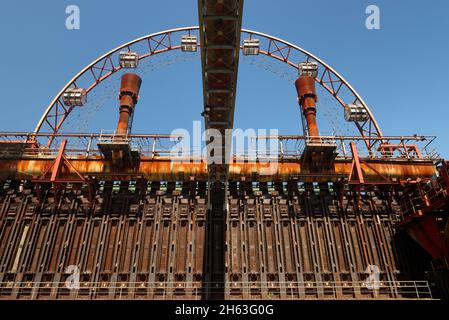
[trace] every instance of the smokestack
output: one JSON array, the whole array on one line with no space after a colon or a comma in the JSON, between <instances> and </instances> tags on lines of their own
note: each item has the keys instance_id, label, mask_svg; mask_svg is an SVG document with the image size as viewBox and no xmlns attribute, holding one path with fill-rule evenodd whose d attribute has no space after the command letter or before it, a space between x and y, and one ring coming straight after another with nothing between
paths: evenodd
<instances>
[{"instance_id":1,"label":"smokestack","mask_svg":"<svg viewBox=\"0 0 449 320\"><path fill-rule=\"evenodd\" d=\"M311 62L305 62L299 64L299 69L300 77L296 80L295 84L297 92L299 105L301 106L307 124L309 136L319 136L316 118L316 108L317 96L315 86L315 79L317 75L318 68L316 63Z\"/></svg>"},{"instance_id":2,"label":"smokestack","mask_svg":"<svg viewBox=\"0 0 449 320\"><path fill-rule=\"evenodd\" d=\"M131 126L130 117L132 120L132 113L133 115L135 105L137 104L139 92L142 81L138 75L130 73L127 73L122 76L121 80L121 84L119 96L120 101L119 118L117 129L117 134L126 134Z\"/></svg>"}]
</instances>

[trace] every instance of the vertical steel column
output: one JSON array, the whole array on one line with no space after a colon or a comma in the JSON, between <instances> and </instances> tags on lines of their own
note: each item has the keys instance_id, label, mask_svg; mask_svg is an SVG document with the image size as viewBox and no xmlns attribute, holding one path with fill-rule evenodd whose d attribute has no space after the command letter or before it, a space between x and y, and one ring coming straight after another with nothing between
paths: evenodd
<instances>
[{"instance_id":1,"label":"vertical steel column","mask_svg":"<svg viewBox=\"0 0 449 320\"><path fill-rule=\"evenodd\" d=\"M138 75L130 73L127 73L122 76L121 80L121 84L119 97L120 101L119 118L116 130L117 134L127 134L131 127L133 123L130 123L134 110L136 104L137 104L139 92L142 81Z\"/></svg>"},{"instance_id":2,"label":"vertical steel column","mask_svg":"<svg viewBox=\"0 0 449 320\"><path fill-rule=\"evenodd\" d=\"M302 109L303 114L306 120L308 132L308 135L314 137L318 137L319 133L316 118L316 106L317 96L315 86L315 81L314 77L307 75L302 75L295 81L295 85L297 92L298 98L298 102Z\"/></svg>"},{"instance_id":3,"label":"vertical steel column","mask_svg":"<svg viewBox=\"0 0 449 320\"><path fill-rule=\"evenodd\" d=\"M206 271L205 284L205 299L224 299L225 267L225 228L226 206L226 193L227 183L223 183L218 181L209 182L208 200L209 199L206 236L205 273Z\"/></svg>"}]
</instances>

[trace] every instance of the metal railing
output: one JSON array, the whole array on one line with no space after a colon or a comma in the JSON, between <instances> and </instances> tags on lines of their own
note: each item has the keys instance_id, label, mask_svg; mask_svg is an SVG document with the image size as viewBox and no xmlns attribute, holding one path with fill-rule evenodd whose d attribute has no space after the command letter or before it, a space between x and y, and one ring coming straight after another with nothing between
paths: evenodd
<instances>
[{"instance_id":1,"label":"metal railing","mask_svg":"<svg viewBox=\"0 0 449 320\"><path fill-rule=\"evenodd\" d=\"M131 141L129 132L128 131L124 132L120 132L108 130L102 130L99 135L97 143L128 143Z\"/></svg>"},{"instance_id":2,"label":"metal railing","mask_svg":"<svg viewBox=\"0 0 449 320\"><path fill-rule=\"evenodd\" d=\"M20 282L9 281L0 283L0 299L80 299L84 298L97 299L105 298L114 299L140 299L144 298L155 299L173 299L179 297L196 300L203 298L204 293L218 291L224 292L225 297L232 299L290 299L294 300L305 299L420 299L433 299L432 293L427 281L380 281L375 289L369 287L365 281L340 281L336 282L328 281L317 282L313 281L303 282L237 282L215 283L191 282L118 282L114 283L108 282L79 282L79 288L68 288L65 282L36 282L28 281Z\"/></svg>"},{"instance_id":3,"label":"metal railing","mask_svg":"<svg viewBox=\"0 0 449 320\"><path fill-rule=\"evenodd\" d=\"M310 136L281 135L279 136L274 136L258 137L258 139L277 139L281 145L280 149L287 153L295 153L299 155L303 153L306 146L310 143L336 146L337 158L352 158L351 150L349 146L350 142L355 142L357 146L359 156L363 158L383 158L402 159L406 160L411 159L439 159L440 157L436 151L430 147L431 143L437 138L434 136L395 136L373 137L349 136L340 136L326 135L314 137ZM381 145L385 148L392 145L392 151L389 153L382 150ZM415 145L420 154L417 154L408 150ZM372 146L370 151L366 147L367 144Z\"/></svg>"},{"instance_id":4,"label":"metal railing","mask_svg":"<svg viewBox=\"0 0 449 320\"><path fill-rule=\"evenodd\" d=\"M274 151L267 148L263 150L245 150L246 154L241 155L242 158L251 158L255 154L257 159L269 158L274 159L295 159L300 158L307 144L312 143L320 143L328 145L336 145L337 158L352 158L349 143L354 141L358 147L359 156L365 158L386 158L407 160L412 159L437 160L440 156L428 146L435 140L434 136L390 136L380 137L342 136L322 136L316 137L292 135L277 135L275 136L266 136L248 137L249 139L264 140L269 145L271 141L275 140L278 146ZM44 133L0 132L0 142L23 143L23 149L21 153L23 157L36 157L55 156L58 151L58 144L54 142L50 148L45 143L51 136L53 141L68 139L66 154L70 156L97 156L101 154L97 147L98 143L128 142L144 156L152 157L159 156L173 156L173 147L185 137L180 135L158 134L124 134L113 132L102 131L98 133L60 133L56 134ZM183 157L193 157L198 155L198 150L183 150ZM385 147L393 146L390 151L384 151L373 147L381 144ZM421 155L409 151L409 147L416 145ZM366 143L373 146L370 153L366 148ZM36 145L26 144L31 141L37 141Z\"/></svg>"}]
</instances>

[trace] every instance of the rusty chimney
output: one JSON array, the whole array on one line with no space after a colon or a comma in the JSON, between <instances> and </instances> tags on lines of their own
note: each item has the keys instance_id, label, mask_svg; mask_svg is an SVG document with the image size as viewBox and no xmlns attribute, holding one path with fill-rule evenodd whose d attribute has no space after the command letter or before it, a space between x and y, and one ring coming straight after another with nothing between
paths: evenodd
<instances>
[{"instance_id":1,"label":"rusty chimney","mask_svg":"<svg viewBox=\"0 0 449 320\"><path fill-rule=\"evenodd\" d=\"M131 73L127 73L122 76L121 80L121 84L119 96L120 101L119 118L117 129L117 134L126 134L131 126L130 117L132 120L132 113L133 115L135 105L137 104L139 92L142 81L138 75Z\"/></svg>"},{"instance_id":2,"label":"rusty chimney","mask_svg":"<svg viewBox=\"0 0 449 320\"><path fill-rule=\"evenodd\" d=\"M316 108L317 96L315 86L315 80L318 71L318 67L316 63L312 62L304 62L299 64L299 71L300 77L296 80L295 84L297 92L299 105L301 106L304 116L306 120L308 131L308 136L319 136L316 118Z\"/></svg>"}]
</instances>

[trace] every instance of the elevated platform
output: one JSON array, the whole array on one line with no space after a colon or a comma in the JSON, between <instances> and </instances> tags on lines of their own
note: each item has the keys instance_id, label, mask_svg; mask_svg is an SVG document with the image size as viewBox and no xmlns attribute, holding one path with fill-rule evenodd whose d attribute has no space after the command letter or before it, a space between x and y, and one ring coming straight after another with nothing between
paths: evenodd
<instances>
[{"instance_id":1,"label":"elevated platform","mask_svg":"<svg viewBox=\"0 0 449 320\"><path fill-rule=\"evenodd\" d=\"M25 150L29 148L36 148L39 146L36 140L0 140L0 158L9 158L16 159L21 157L24 151Z\"/></svg>"},{"instance_id":2,"label":"elevated platform","mask_svg":"<svg viewBox=\"0 0 449 320\"><path fill-rule=\"evenodd\" d=\"M110 180L112 175L120 180L127 180L137 173L148 180L178 181L189 180L192 176L198 181L207 181L209 172L206 159L189 154L173 156L169 150L184 137L173 135L136 134L129 135L65 133L50 137L69 140L65 153L74 167L61 173L66 180L77 176L73 168L82 175L93 175L99 179ZM281 146L277 156L250 158L246 155L235 157L229 165L229 181L239 181L243 178L264 181L273 181L288 180L293 177L310 182L335 181L350 175L353 156L346 145L352 141L366 142L372 145L379 141L394 143L401 142L406 146L411 143L419 143L428 144L434 137L392 137L372 138L335 136L321 137L318 143L305 136L266 136L258 139L276 139ZM49 134L18 133L0 133L0 150L4 152L0 159L0 179L27 179L40 176L54 161L58 153L58 147L56 143L49 147L37 144L42 139L48 139ZM379 180L380 175L389 179L402 180L431 177L435 174L435 162L439 159L437 155L427 153L425 148L421 148L423 154L412 154L404 155L402 149L395 149L393 154L387 157L373 148L371 154L360 153L361 167L365 180L370 181ZM113 164L123 164L127 166L119 168ZM297 148L302 144L303 148Z\"/></svg>"},{"instance_id":3,"label":"elevated platform","mask_svg":"<svg viewBox=\"0 0 449 320\"><path fill-rule=\"evenodd\" d=\"M329 164L333 162L338 154L337 152L337 146L335 142L325 141L321 141L312 139L306 143L301 159L303 164L310 164L314 166L325 164Z\"/></svg>"},{"instance_id":4,"label":"elevated platform","mask_svg":"<svg viewBox=\"0 0 449 320\"><path fill-rule=\"evenodd\" d=\"M129 139L125 138L114 138L110 139L100 139L97 144L99 150L103 156L106 161L111 161L115 164L119 166L128 165L132 165L136 163L140 158L140 153L138 149L131 146Z\"/></svg>"}]
</instances>

